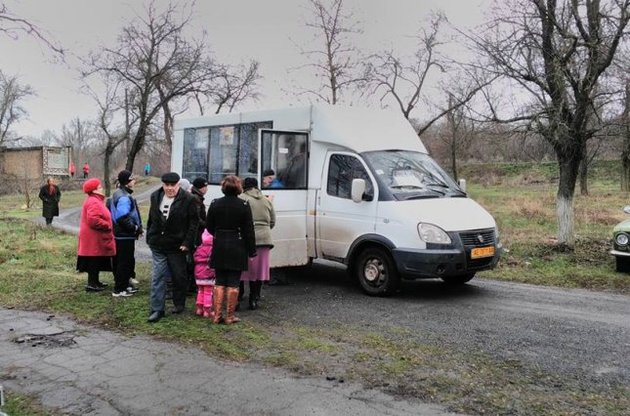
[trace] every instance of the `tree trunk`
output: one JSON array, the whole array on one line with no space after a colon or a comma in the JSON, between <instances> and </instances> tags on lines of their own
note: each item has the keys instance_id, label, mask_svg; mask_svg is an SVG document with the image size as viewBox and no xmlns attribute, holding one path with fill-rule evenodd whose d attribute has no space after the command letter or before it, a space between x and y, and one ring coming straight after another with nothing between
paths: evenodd
<instances>
[{"instance_id":1,"label":"tree trunk","mask_svg":"<svg viewBox=\"0 0 630 416\"><path fill-rule=\"evenodd\" d=\"M454 143L451 146L451 165L453 177L456 183L458 180L457 162L456 153L456 147Z\"/></svg>"},{"instance_id":2,"label":"tree trunk","mask_svg":"<svg viewBox=\"0 0 630 416\"><path fill-rule=\"evenodd\" d=\"M561 250L573 250L575 246L574 219L574 193L580 165L580 152L573 152L573 154L565 155L558 155L560 176L556 202L558 225L558 248Z\"/></svg>"},{"instance_id":3,"label":"tree trunk","mask_svg":"<svg viewBox=\"0 0 630 416\"><path fill-rule=\"evenodd\" d=\"M621 190L625 192L630 192L630 152L625 152L622 155L622 161L621 184Z\"/></svg>"},{"instance_id":4,"label":"tree trunk","mask_svg":"<svg viewBox=\"0 0 630 416\"><path fill-rule=\"evenodd\" d=\"M146 136L147 129L148 125L142 124L141 123L136 133L131 146L128 153L125 169L133 173L133 168L137 154L142 150Z\"/></svg>"},{"instance_id":5,"label":"tree trunk","mask_svg":"<svg viewBox=\"0 0 630 416\"><path fill-rule=\"evenodd\" d=\"M586 157L584 157L580 165L579 175L580 187L580 191L581 195L586 196L590 195L589 194L588 189L588 161Z\"/></svg>"},{"instance_id":6,"label":"tree trunk","mask_svg":"<svg viewBox=\"0 0 630 416\"><path fill-rule=\"evenodd\" d=\"M112 148L111 143L108 143L105 149L104 156L104 174L105 195L110 196L111 194L111 188L109 172L110 172L111 155L112 155L114 149Z\"/></svg>"}]
</instances>

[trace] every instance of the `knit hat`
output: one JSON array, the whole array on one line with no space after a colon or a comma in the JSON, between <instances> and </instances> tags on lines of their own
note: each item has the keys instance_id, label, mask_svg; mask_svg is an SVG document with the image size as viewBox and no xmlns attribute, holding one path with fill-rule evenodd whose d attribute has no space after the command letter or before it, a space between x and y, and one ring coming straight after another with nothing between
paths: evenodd
<instances>
[{"instance_id":1,"label":"knit hat","mask_svg":"<svg viewBox=\"0 0 630 416\"><path fill-rule=\"evenodd\" d=\"M170 184L175 184L179 182L180 180L180 175L175 172L170 172L162 175L161 180L163 183Z\"/></svg>"},{"instance_id":2,"label":"knit hat","mask_svg":"<svg viewBox=\"0 0 630 416\"><path fill-rule=\"evenodd\" d=\"M189 180L185 178L182 178L179 182L180 188L181 188L185 191L189 191L191 187L191 184Z\"/></svg>"},{"instance_id":3,"label":"knit hat","mask_svg":"<svg viewBox=\"0 0 630 416\"><path fill-rule=\"evenodd\" d=\"M248 177L244 179L243 184L243 189L246 190L253 188L255 188L258 186L258 182L256 178Z\"/></svg>"},{"instance_id":4,"label":"knit hat","mask_svg":"<svg viewBox=\"0 0 630 416\"><path fill-rule=\"evenodd\" d=\"M268 169L264 171L262 175L263 177L270 176L274 176L275 174L274 170L272 169Z\"/></svg>"},{"instance_id":5,"label":"knit hat","mask_svg":"<svg viewBox=\"0 0 630 416\"><path fill-rule=\"evenodd\" d=\"M131 172L127 170L123 170L119 172L118 177L118 181L122 186L126 185L130 182L135 179L135 178Z\"/></svg>"},{"instance_id":6,"label":"knit hat","mask_svg":"<svg viewBox=\"0 0 630 416\"><path fill-rule=\"evenodd\" d=\"M192 184L195 188L200 189L208 185L208 183L206 179L202 177L198 177L193 180Z\"/></svg>"},{"instance_id":7,"label":"knit hat","mask_svg":"<svg viewBox=\"0 0 630 416\"><path fill-rule=\"evenodd\" d=\"M83 192L87 194L91 193L95 190L101 185L101 181L97 178L92 178L84 182L83 187Z\"/></svg>"}]
</instances>

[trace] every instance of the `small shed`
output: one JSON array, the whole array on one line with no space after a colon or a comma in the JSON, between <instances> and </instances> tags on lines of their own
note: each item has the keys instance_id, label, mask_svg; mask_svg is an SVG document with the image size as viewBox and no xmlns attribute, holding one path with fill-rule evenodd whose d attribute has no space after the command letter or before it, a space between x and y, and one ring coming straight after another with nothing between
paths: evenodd
<instances>
[{"instance_id":1,"label":"small shed","mask_svg":"<svg viewBox=\"0 0 630 416\"><path fill-rule=\"evenodd\" d=\"M10 175L15 177L24 179L41 180L47 176L64 177L69 177L69 165L71 158L71 146L66 146L62 147L56 146L30 146L32 147L8 148L4 148L0 149L0 174L5 175Z\"/></svg>"}]
</instances>

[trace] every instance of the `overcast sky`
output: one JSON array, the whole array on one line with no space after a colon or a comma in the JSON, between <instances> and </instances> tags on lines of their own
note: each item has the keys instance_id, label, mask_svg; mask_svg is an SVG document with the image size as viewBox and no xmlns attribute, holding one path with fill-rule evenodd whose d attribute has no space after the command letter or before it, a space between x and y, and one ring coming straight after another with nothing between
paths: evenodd
<instances>
[{"instance_id":1,"label":"overcast sky","mask_svg":"<svg viewBox=\"0 0 630 416\"><path fill-rule=\"evenodd\" d=\"M113 45L122 26L137 14L142 14L145 2L138 0L5 0L4 2L12 12L40 26L69 52L66 64L52 62L50 53L41 43L24 35L17 40L0 37L1 69L7 74L19 76L21 82L32 86L38 94L24 103L30 118L21 122L14 130L18 135L39 136L46 128L60 133L62 125L76 116L89 120L95 116L95 108L91 99L81 94L76 68L78 64L77 56L83 56L100 44ZM206 30L210 45L217 58L225 62L238 63L252 58L261 62L261 100L243 108L275 107L295 103L296 99L284 92L291 85L286 81L296 74L287 74L287 69L304 62L295 44L305 44L310 36L303 23L308 14L306 0L198 0L195 9L194 30ZM453 25L460 27L476 25L481 21L489 0L345 0L347 10L352 10L364 33L357 39L358 47L365 51L377 51L394 46L401 53L413 54L414 49L412 38L431 11L443 10Z\"/></svg>"}]
</instances>

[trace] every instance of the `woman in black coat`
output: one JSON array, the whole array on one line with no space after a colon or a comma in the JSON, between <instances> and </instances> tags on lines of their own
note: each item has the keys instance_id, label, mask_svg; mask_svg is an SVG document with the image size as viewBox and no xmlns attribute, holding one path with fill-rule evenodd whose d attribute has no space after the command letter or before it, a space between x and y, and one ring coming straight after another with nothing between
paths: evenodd
<instances>
[{"instance_id":1,"label":"woman in black coat","mask_svg":"<svg viewBox=\"0 0 630 416\"><path fill-rule=\"evenodd\" d=\"M51 225L54 217L59 215L59 203L61 196L60 188L56 184L54 178L48 176L47 180L47 184L40 188L39 197L42 201L42 215L46 221L46 225Z\"/></svg>"},{"instance_id":2,"label":"woman in black coat","mask_svg":"<svg viewBox=\"0 0 630 416\"><path fill-rule=\"evenodd\" d=\"M227 325L241 320L233 315L238 301L240 277L242 271L247 270L249 257L256 257L256 247L254 229L251 210L248 203L237 196L242 193L242 187L240 179L235 176L228 176L223 181L221 186L224 197L212 201L208 210L206 221L206 230L215 237L210 263L216 272L216 281L213 296L214 323L220 323L224 296L227 291L227 315L224 321Z\"/></svg>"}]
</instances>

